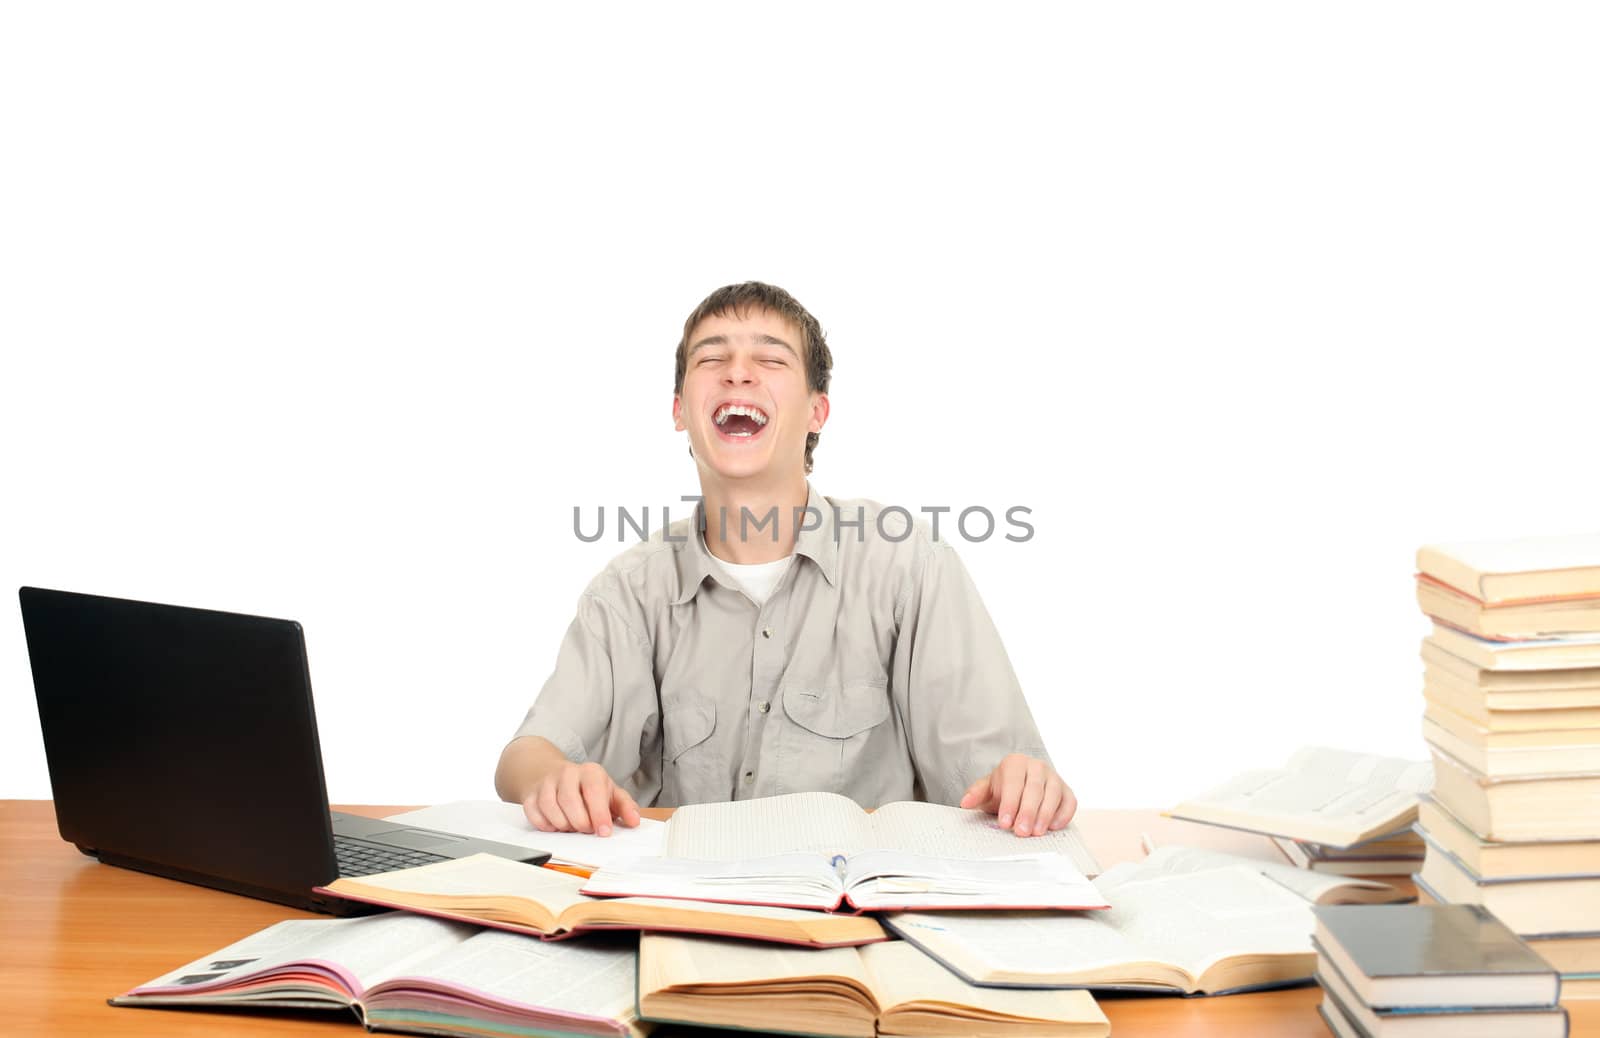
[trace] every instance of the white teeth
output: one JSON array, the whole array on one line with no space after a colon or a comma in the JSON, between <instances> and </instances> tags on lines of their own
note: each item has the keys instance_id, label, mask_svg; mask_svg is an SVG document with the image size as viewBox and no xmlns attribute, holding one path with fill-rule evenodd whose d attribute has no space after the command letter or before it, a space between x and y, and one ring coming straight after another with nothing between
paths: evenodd
<instances>
[{"instance_id":1,"label":"white teeth","mask_svg":"<svg viewBox=\"0 0 1600 1038\"><path fill-rule=\"evenodd\" d=\"M719 426L723 425L730 416L739 415L751 418L760 426L764 426L768 421L767 416L759 410L751 406L735 404L731 405L725 405L717 410L714 415L714 422Z\"/></svg>"}]
</instances>

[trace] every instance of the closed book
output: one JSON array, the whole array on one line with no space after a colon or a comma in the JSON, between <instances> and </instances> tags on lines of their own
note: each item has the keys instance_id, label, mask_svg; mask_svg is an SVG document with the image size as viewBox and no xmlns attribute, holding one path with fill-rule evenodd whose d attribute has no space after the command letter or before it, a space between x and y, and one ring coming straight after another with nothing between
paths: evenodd
<instances>
[{"instance_id":1,"label":"closed book","mask_svg":"<svg viewBox=\"0 0 1600 1038\"><path fill-rule=\"evenodd\" d=\"M1430 641L1445 651L1478 667L1498 673L1518 673L1563 670L1592 670L1600 667L1600 634L1573 634L1532 639L1500 638L1484 638L1448 624L1436 623Z\"/></svg>"},{"instance_id":2,"label":"closed book","mask_svg":"<svg viewBox=\"0 0 1600 1038\"><path fill-rule=\"evenodd\" d=\"M1541 731L1600 728L1600 705L1577 705L1576 694L1600 704L1600 687L1589 689L1555 689L1525 692L1487 692L1428 664L1425 668L1423 689L1426 702L1447 708L1491 732Z\"/></svg>"},{"instance_id":3,"label":"closed book","mask_svg":"<svg viewBox=\"0 0 1600 1038\"><path fill-rule=\"evenodd\" d=\"M1434 746L1434 775L1433 798L1481 838L1492 840L1600 840L1600 773L1551 775L1491 779Z\"/></svg>"},{"instance_id":4,"label":"closed book","mask_svg":"<svg viewBox=\"0 0 1600 1038\"><path fill-rule=\"evenodd\" d=\"M1425 709L1422 732L1428 742L1490 778L1593 772L1600 772L1600 728L1493 732L1438 704L1428 703Z\"/></svg>"},{"instance_id":5,"label":"closed book","mask_svg":"<svg viewBox=\"0 0 1600 1038\"><path fill-rule=\"evenodd\" d=\"M1600 841L1546 840L1507 841L1483 839L1448 811L1431 795L1420 799L1418 828L1425 833L1428 840L1447 851L1479 876L1486 878L1504 878L1561 875L1600 875Z\"/></svg>"},{"instance_id":6,"label":"closed book","mask_svg":"<svg viewBox=\"0 0 1600 1038\"><path fill-rule=\"evenodd\" d=\"M1492 638L1527 638L1551 635L1600 632L1600 598L1491 604L1423 575L1417 577L1417 600L1422 611L1430 617L1480 636Z\"/></svg>"},{"instance_id":7,"label":"closed book","mask_svg":"<svg viewBox=\"0 0 1600 1038\"><path fill-rule=\"evenodd\" d=\"M1327 957L1363 1003L1376 1008L1529 1006L1554 1005L1559 996L1558 974L1493 915L1476 905L1423 906L1423 905L1317 906L1315 939L1321 953Z\"/></svg>"},{"instance_id":8,"label":"closed book","mask_svg":"<svg viewBox=\"0 0 1600 1038\"><path fill-rule=\"evenodd\" d=\"M1545 599L1600 597L1600 533L1574 535L1499 539L1424 546L1417 551L1417 571L1492 604Z\"/></svg>"},{"instance_id":9,"label":"closed book","mask_svg":"<svg viewBox=\"0 0 1600 1038\"><path fill-rule=\"evenodd\" d=\"M1475 874L1451 854L1439 847L1430 847L1420 874L1423 881L1444 900L1455 905L1482 905L1518 934L1531 935L1600 931L1600 876L1521 877L1485 879Z\"/></svg>"},{"instance_id":10,"label":"closed book","mask_svg":"<svg viewBox=\"0 0 1600 1038\"><path fill-rule=\"evenodd\" d=\"M1334 1038L1566 1038L1569 1025L1565 1010L1558 1007L1538 1010L1456 1009L1387 1011L1383 1014L1361 1005L1347 1006L1336 992L1336 983L1319 976L1323 986L1323 999L1317 1010Z\"/></svg>"}]
</instances>

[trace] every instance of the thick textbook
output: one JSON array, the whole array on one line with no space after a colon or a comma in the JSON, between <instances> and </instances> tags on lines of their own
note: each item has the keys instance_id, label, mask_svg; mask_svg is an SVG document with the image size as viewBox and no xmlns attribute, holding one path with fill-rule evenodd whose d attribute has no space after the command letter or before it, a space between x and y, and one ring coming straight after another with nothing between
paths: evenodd
<instances>
[{"instance_id":1,"label":"thick textbook","mask_svg":"<svg viewBox=\"0 0 1600 1038\"><path fill-rule=\"evenodd\" d=\"M1109 911L1089 913L897 913L886 916L886 925L968 981L979 986L1119 989L1212 994L1306 982L1316 967L1310 936L1314 923L1311 904L1376 894L1393 899L1403 895L1384 884L1308 872L1286 865L1168 844L1141 862L1117 865L1096 881L1114 905Z\"/></svg>"},{"instance_id":2,"label":"thick textbook","mask_svg":"<svg viewBox=\"0 0 1600 1038\"><path fill-rule=\"evenodd\" d=\"M1435 782L1431 795L1446 810L1484 840L1500 841L1563 840L1600 840L1600 771L1586 774L1559 774L1495 779L1474 770L1434 746L1433 750Z\"/></svg>"},{"instance_id":3,"label":"thick textbook","mask_svg":"<svg viewBox=\"0 0 1600 1038\"><path fill-rule=\"evenodd\" d=\"M1477 905L1320 906L1314 909L1317 921L1315 943L1356 995L1365 1005L1382 1008L1427 1007L1550 1006L1558 1002L1560 983L1558 974L1498 919Z\"/></svg>"},{"instance_id":4,"label":"thick textbook","mask_svg":"<svg viewBox=\"0 0 1600 1038\"><path fill-rule=\"evenodd\" d=\"M638 1021L635 1002L636 949L632 938L606 937L579 944L550 945L515 935L403 913L386 914L353 919L307 919L282 922L170 972L110 1001L121 1006L329 1009L352 1012L369 1029L437 1035L508 1036L530 1035L643 1036L649 1029Z\"/></svg>"},{"instance_id":5,"label":"thick textbook","mask_svg":"<svg viewBox=\"0 0 1600 1038\"><path fill-rule=\"evenodd\" d=\"M1484 878L1471 871L1463 862L1439 846L1432 847L1420 872L1420 879L1444 901L1454 905L1483 905L1513 930L1522 935L1553 935L1600 931L1600 875L1541 876Z\"/></svg>"},{"instance_id":6,"label":"thick textbook","mask_svg":"<svg viewBox=\"0 0 1600 1038\"><path fill-rule=\"evenodd\" d=\"M347 899L555 939L586 931L615 929L682 931L815 946L851 945L882 940L887 936L873 918L772 907L721 904L645 898L589 898L580 892L583 880L561 872L486 855L475 856L357 878L341 878L327 885L326 891Z\"/></svg>"},{"instance_id":7,"label":"thick textbook","mask_svg":"<svg viewBox=\"0 0 1600 1038\"><path fill-rule=\"evenodd\" d=\"M1513 842L1482 839L1429 795L1420 801L1418 827L1424 831L1428 840L1458 860L1472 872L1487 879L1566 875L1600 875L1600 842L1580 840L1533 840Z\"/></svg>"},{"instance_id":8,"label":"thick textbook","mask_svg":"<svg viewBox=\"0 0 1600 1038\"><path fill-rule=\"evenodd\" d=\"M1295 753L1281 769L1249 771L1200 796L1182 803L1168 812L1172 817L1214 824L1344 849L1408 827L1415 820L1418 795L1427 790L1434 776L1427 763L1321 748L1307 748Z\"/></svg>"},{"instance_id":9,"label":"thick textbook","mask_svg":"<svg viewBox=\"0 0 1600 1038\"><path fill-rule=\"evenodd\" d=\"M1110 904L1069 859L1055 852L979 861L927 857L892 851L864 851L850 856L801 853L730 862L672 858L649 858L619 863L595 872L582 891L593 896L638 896L780 906L830 911L847 907L857 910L930 909L1003 909L1065 910L1104 909Z\"/></svg>"},{"instance_id":10,"label":"thick textbook","mask_svg":"<svg viewBox=\"0 0 1600 1038\"><path fill-rule=\"evenodd\" d=\"M790 950L774 946L752 946L719 939L647 934L641 938L638 991L640 1013L645 1020L786 1033L871 1038L875 1035L992 1038L1105 1038L1111 1025L1090 995L1083 991L1004 991L968 986L906 942L868 945L858 949Z\"/></svg>"},{"instance_id":11,"label":"thick textbook","mask_svg":"<svg viewBox=\"0 0 1600 1038\"><path fill-rule=\"evenodd\" d=\"M1546 730L1493 731L1442 705L1428 703L1424 712L1422 732L1427 742L1490 778L1590 772L1600 771L1600 728L1553 728Z\"/></svg>"},{"instance_id":12,"label":"thick textbook","mask_svg":"<svg viewBox=\"0 0 1600 1038\"><path fill-rule=\"evenodd\" d=\"M848 857L867 851L891 851L930 858L981 860L1054 851L1067 857L1088 877L1101 871L1074 825L1038 836L1020 837L999 827L994 817L979 811L921 802L898 802L884 805L869 814L847 797L825 792L808 792L742 801L688 805L677 809L667 823L663 856L714 861L738 861L799 852Z\"/></svg>"}]
</instances>

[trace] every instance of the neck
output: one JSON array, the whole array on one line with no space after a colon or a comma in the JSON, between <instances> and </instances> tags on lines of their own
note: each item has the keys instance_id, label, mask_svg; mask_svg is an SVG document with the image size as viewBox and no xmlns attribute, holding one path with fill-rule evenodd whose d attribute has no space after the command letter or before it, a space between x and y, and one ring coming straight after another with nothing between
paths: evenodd
<instances>
[{"instance_id":1,"label":"neck","mask_svg":"<svg viewBox=\"0 0 1600 1038\"><path fill-rule=\"evenodd\" d=\"M707 549L717 558L737 564L755 564L775 561L793 553L797 534L796 513L808 503L808 487L803 473L797 475L765 480L726 480L702 475L701 484L705 523L704 538Z\"/></svg>"}]
</instances>

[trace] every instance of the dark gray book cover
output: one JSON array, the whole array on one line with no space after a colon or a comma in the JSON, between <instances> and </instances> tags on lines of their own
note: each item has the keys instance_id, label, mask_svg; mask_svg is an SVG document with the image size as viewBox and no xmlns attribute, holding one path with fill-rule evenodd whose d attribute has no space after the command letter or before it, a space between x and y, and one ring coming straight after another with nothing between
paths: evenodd
<instances>
[{"instance_id":1,"label":"dark gray book cover","mask_svg":"<svg viewBox=\"0 0 1600 1038\"><path fill-rule=\"evenodd\" d=\"M1326 938L1338 944L1359 971L1372 978L1432 976L1496 976L1542 974L1555 977L1555 971L1493 915L1477 905L1427 905L1408 904L1315 906L1314 911Z\"/></svg>"}]
</instances>

